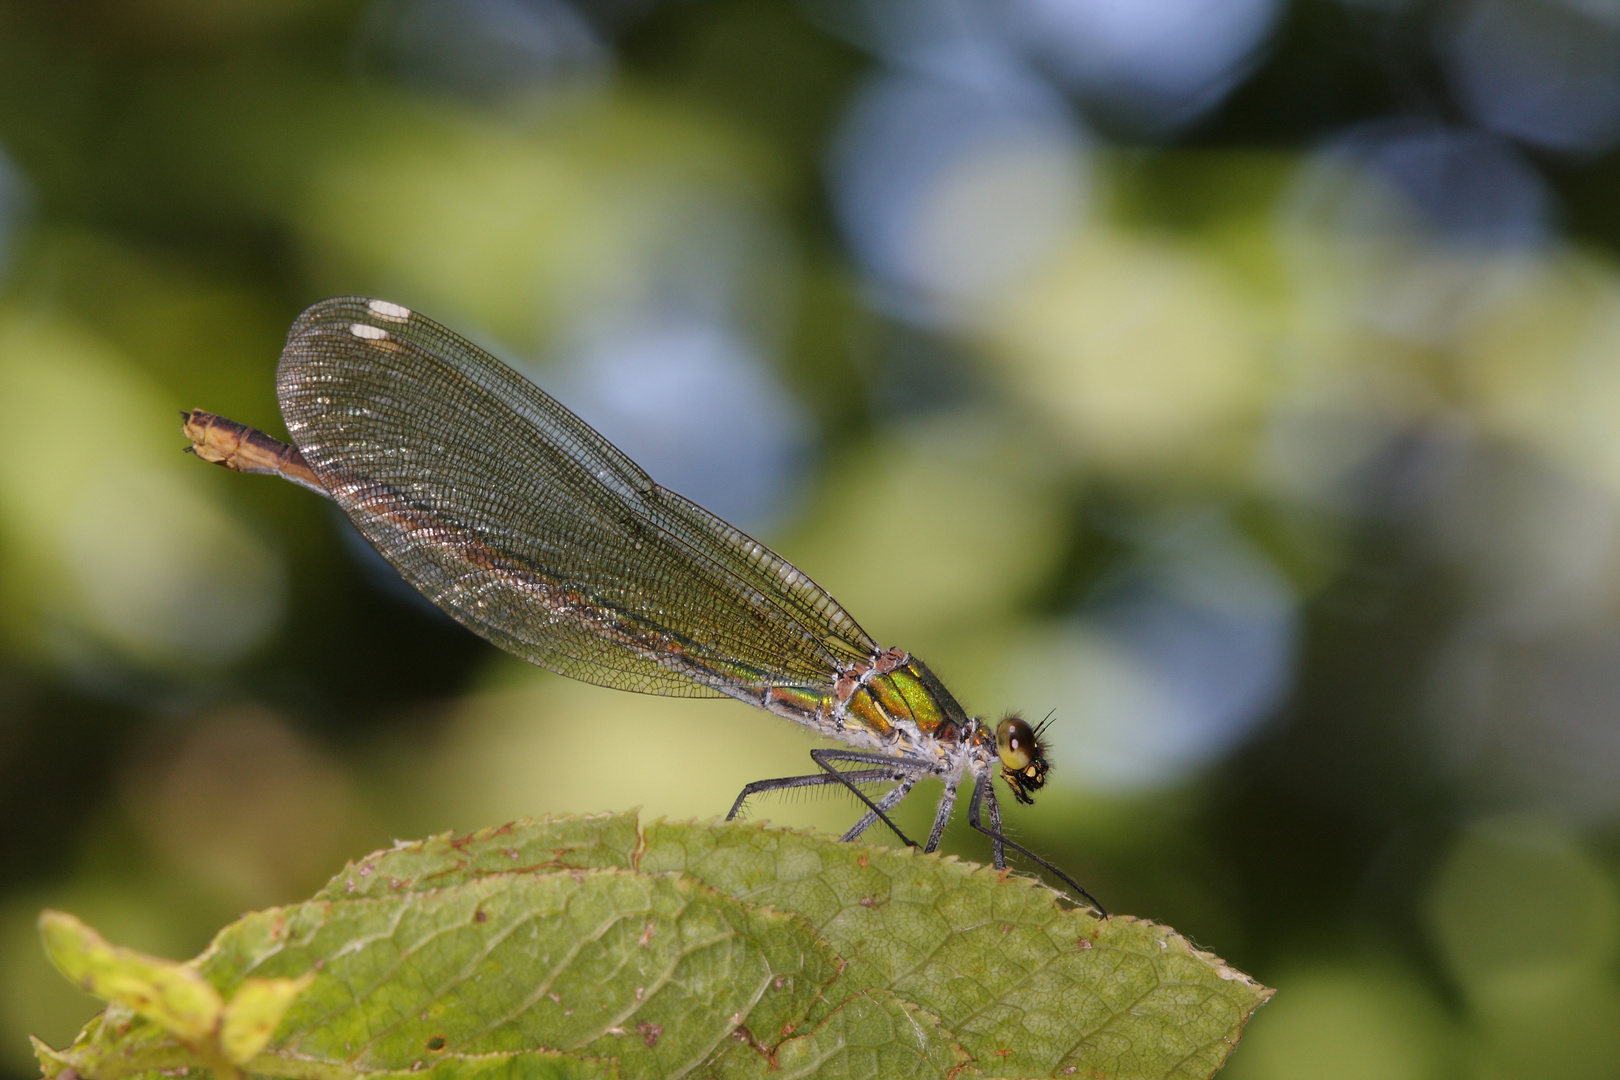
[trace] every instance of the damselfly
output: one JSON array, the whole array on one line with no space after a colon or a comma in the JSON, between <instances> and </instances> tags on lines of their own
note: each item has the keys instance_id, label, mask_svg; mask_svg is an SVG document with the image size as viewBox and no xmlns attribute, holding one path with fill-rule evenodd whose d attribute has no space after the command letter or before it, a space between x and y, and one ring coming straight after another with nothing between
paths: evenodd
<instances>
[{"instance_id":1,"label":"damselfly","mask_svg":"<svg viewBox=\"0 0 1620 1080\"><path fill-rule=\"evenodd\" d=\"M968 824L991 839L997 869L1009 847L1057 876L1101 912L1101 907L1070 876L1005 835L991 778L998 772L1017 801L1028 804L1047 779L1040 729L1011 714L993 726L967 714L920 658L876 643L835 600L785 559L716 516L663 487L574 414L495 357L418 313L386 301L353 297L328 300L309 308L294 323L278 367L276 392L293 444L200 410L186 413L184 429L200 457L241 471L274 473L332 498L378 551L429 599L475 633L537 665L593 684L661 695L733 697L853 747L810 751L818 773L750 782L726 817L731 820L754 794L793 788L840 784L864 803L865 813L841 838L851 842L879 820L910 846L915 846L888 814L925 777L945 783L924 851L937 849L962 784L969 784ZM874 801L862 785L892 784Z\"/></svg>"}]
</instances>

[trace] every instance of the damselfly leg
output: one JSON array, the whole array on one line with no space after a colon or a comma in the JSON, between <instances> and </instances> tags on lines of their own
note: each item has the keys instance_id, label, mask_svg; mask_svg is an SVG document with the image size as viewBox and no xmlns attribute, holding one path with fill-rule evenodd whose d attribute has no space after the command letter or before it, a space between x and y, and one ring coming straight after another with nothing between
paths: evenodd
<instances>
[{"instance_id":1,"label":"damselfly leg","mask_svg":"<svg viewBox=\"0 0 1620 1080\"><path fill-rule=\"evenodd\" d=\"M796 776L775 778L751 782L744 787L724 820L731 821L738 816L747 800L757 794L798 788L840 784L846 779L855 783L873 783L902 780L906 774L889 769L855 770L841 777L828 775L824 772ZM875 816L868 812L868 817L875 821Z\"/></svg>"},{"instance_id":2,"label":"damselfly leg","mask_svg":"<svg viewBox=\"0 0 1620 1080\"><path fill-rule=\"evenodd\" d=\"M757 781L745 786L726 817L727 821L734 820L741 811L746 800L756 794L772 791L814 786L841 785L846 780L853 783L872 783L890 781L899 781L876 804L875 810L867 810L858 821L839 838L843 842L850 842L856 839L878 820L879 813L886 813L906 797L921 777L921 772L906 773L899 770L874 769L849 771L837 776L821 773Z\"/></svg>"},{"instance_id":3,"label":"damselfly leg","mask_svg":"<svg viewBox=\"0 0 1620 1080\"><path fill-rule=\"evenodd\" d=\"M1053 864L1026 848L1007 838L1000 830L999 813L989 773L978 776L970 802L968 818L971 827L992 839L998 856L996 861L999 869L1005 866L1004 857L1000 857L1002 845L1009 847L1059 878L1095 909L1099 916L1106 918L1108 913L1097 900L1071 877ZM982 800L988 800L993 827L986 827L978 819Z\"/></svg>"},{"instance_id":4,"label":"damselfly leg","mask_svg":"<svg viewBox=\"0 0 1620 1080\"><path fill-rule=\"evenodd\" d=\"M920 774L913 774L902 780L883 797L877 804L879 810L886 812L891 809L907 796L920 778ZM877 815L871 811L867 811L860 820L840 837L841 842L852 842L868 829L877 819Z\"/></svg>"},{"instance_id":5,"label":"damselfly leg","mask_svg":"<svg viewBox=\"0 0 1620 1080\"><path fill-rule=\"evenodd\" d=\"M932 852L938 849L946 826L952 813L960 781L954 783L947 782L937 807L935 817L925 851Z\"/></svg>"},{"instance_id":6,"label":"damselfly leg","mask_svg":"<svg viewBox=\"0 0 1620 1080\"><path fill-rule=\"evenodd\" d=\"M753 795L769 791L828 784L841 784L868 807L866 816L842 838L849 841L859 835L875 820L881 820L906 846L917 846L887 815L886 811L898 802L928 769L926 763L880 754L819 748L810 752L813 761L822 769L822 773L757 781L748 784L738 796L725 820L733 820L741 810L746 800ZM901 786L885 795L883 804L873 802L856 784L883 780L902 781ZM882 769L841 771L832 764L837 761L888 766Z\"/></svg>"}]
</instances>

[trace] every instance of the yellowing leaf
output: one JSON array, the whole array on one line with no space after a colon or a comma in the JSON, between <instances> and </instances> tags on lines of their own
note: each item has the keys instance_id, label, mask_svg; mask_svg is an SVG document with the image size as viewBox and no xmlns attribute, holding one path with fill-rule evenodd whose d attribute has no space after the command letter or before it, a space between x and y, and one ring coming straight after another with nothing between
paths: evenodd
<instances>
[{"instance_id":1,"label":"yellowing leaf","mask_svg":"<svg viewBox=\"0 0 1620 1080\"><path fill-rule=\"evenodd\" d=\"M219 993L194 967L108 944L97 932L66 913L45 911L38 921L48 957L67 978L88 992L107 1001L121 1004L181 1039L194 1043L210 1036L217 1026L223 1006Z\"/></svg>"},{"instance_id":2,"label":"yellowing leaf","mask_svg":"<svg viewBox=\"0 0 1620 1080\"><path fill-rule=\"evenodd\" d=\"M295 979L262 979L252 978L245 980L224 1009L219 1038L221 1047L229 1059L238 1064L247 1064L267 1043L295 998L307 988L315 977L312 972Z\"/></svg>"}]
</instances>

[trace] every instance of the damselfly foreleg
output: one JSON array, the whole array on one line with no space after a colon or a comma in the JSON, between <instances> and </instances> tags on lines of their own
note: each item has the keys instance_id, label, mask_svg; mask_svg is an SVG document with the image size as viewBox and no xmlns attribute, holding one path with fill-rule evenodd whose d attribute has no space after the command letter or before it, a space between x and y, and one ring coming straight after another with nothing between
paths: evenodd
<instances>
[{"instance_id":1,"label":"damselfly foreleg","mask_svg":"<svg viewBox=\"0 0 1620 1080\"><path fill-rule=\"evenodd\" d=\"M992 808L996 806L991 784L991 774L987 771L977 777L970 802L968 815L969 823L974 829L990 837L998 846L1004 844L1053 874L1073 889L1102 917L1107 918L1107 913L1100 903L1072 878L1050 862L1006 837L998 828L993 829L981 824L979 817L981 801L988 796ZM993 818L999 827L999 814L994 814Z\"/></svg>"},{"instance_id":2,"label":"damselfly foreleg","mask_svg":"<svg viewBox=\"0 0 1620 1080\"><path fill-rule=\"evenodd\" d=\"M1003 830L998 798L996 798L993 785L986 774L981 779L984 792L987 800L990 828L994 837L992 846L993 862L997 869L1006 869L1005 851L1001 838Z\"/></svg>"}]
</instances>

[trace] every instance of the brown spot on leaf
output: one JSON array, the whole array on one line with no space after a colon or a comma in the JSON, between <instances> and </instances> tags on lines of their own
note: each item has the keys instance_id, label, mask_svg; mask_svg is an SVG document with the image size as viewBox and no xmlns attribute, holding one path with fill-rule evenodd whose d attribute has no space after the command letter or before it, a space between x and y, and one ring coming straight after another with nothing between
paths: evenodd
<instances>
[{"instance_id":1,"label":"brown spot on leaf","mask_svg":"<svg viewBox=\"0 0 1620 1080\"><path fill-rule=\"evenodd\" d=\"M774 1070L779 1068L776 1051L760 1043L746 1026L737 1023L732 1030L732 1037L746 1044L765 1058L769 1069Z\"/></svg>"},{"instance_id":2,"label":"brown spot on leaf","mask_svg":"<svg viewBox=\"0 0 1620 1080\"><path fill-rule=\"evenodd\" d=\"M434 880L440 878L447 878L461 876L466 870L468 865L465 859L458 859L453 865L427 876L426 880Z\"/></svg>"},{"instance_id":3,"label":"brown spot on leaf","mask_svg":"<svg viewBox=\"0 0 1620 1080\"><path fill-rule=\"evenodd\" d=\"M425 1047L428 1051L436 1053L441 1052L445 1049L447 1043L444 1036L436 1034L425 1041Z\"/></svg>"},{"instance_id":4,"label":"brown spot on leaf","mask_svg":"<svg viewBox=\"0 0 1620 1080\"><path fill-rule=\"evenodd\" d=\"M645 1022L637 1023L637 1030L642 1036L645 1045L649 1048L654 1047L663 1033L662 1025Z\"/></svg>"},{"instance_id":5,"label":"brown spot on leaf","mask_svg":"<svg viewBox=\"0 0 1620 1080\"><path fill-rule=\"evenodd\" d=\"M638 944L642 947L646 947L654 937L656 929L655 922L648 922L639 938Z\"/></svg>"}]
</instances>

